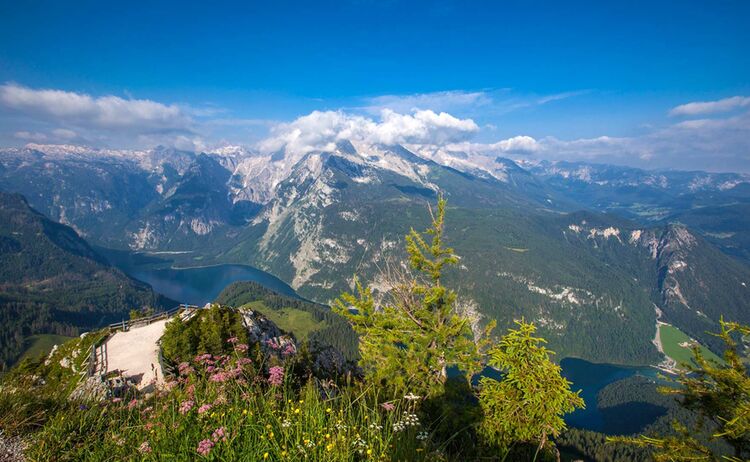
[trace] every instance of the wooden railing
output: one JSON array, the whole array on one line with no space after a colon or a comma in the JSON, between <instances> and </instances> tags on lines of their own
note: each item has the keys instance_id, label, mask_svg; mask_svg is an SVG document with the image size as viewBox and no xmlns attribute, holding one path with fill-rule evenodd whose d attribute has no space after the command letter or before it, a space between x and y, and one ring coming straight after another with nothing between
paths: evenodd
<instances>
[{"instance_id":1,"label":"wooden railing","mask_svg":"<svg viewBox=\"0 0 750 462\"><path fill-rule=\"evenodd\" d=\"M103 363L102 371L106 371L106 342L110 336L109 333L91 345L88 351L89 358L88 361L88 366L85 374L89 377L96 375L98 363L97 358L97 350L99 350Z\"/></svg>"},{"instance_id":2,"label":"wooden railing","mask_svg":"<svg viewBox=\"0 0 750 462\"><path fill-rule=\"evenodd\" d=\"M113 330L119 330L126 331L132 328L150 324L155 321L171 317L181 310L194 309L199 309L199 307L185 304L182 304L169 310L160 312L150 316L131 320L126 320L124 319L120 322L110 324L108 327Z\"/></svg>"}]
</instances>

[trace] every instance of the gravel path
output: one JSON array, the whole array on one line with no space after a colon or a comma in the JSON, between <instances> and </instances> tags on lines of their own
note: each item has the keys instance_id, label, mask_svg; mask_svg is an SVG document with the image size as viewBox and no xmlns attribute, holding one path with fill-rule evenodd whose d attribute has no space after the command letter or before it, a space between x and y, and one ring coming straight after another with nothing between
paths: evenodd
<instances>
[{"instance_id":1,"label":"gravel path","mask_svg":"<svg viewBox=\"0 0 750 462\"><path fill-rule=\"evenodd\" d=\"M0 461L7 462L24 462L25 460L23 453L23 444L20 438L5 436L0 430Z\"/></svg>"},{"instance_id":2,"label":"gravel path","mask_svg":"<svg viewBox=\"0 0 750 462\"><path fill-rule=\"evenodd\" d=\"M118 332L107 341L107 372L118 370L122 372L123 376L128 377L138 384L138 388L142 390L150 385L154 380L156 385L163 384L163 372L159 360L159 347L158 342L164 332L168 320L164 319L142 327L134 328L126 332Z\"/></svg>"}]
</instances>

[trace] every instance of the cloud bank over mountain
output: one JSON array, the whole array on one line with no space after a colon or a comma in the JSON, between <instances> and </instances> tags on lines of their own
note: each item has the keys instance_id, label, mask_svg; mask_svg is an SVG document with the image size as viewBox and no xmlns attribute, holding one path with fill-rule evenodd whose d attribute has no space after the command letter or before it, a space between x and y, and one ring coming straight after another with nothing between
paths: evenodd
<instances>
[{"instance_id":1,"label":"cloud bank over mountain","mask_svg":"<svg viewBox=\"0 0 750 462\"><path fill-rule=\"evenodd\" d=\"M299 153L330 149L342 139L374 144L422 146L445 153L460 152L486 156L509 155L556 160L581 160L656 168L750 171L750 97L739 95L711 101L688 102L665 110L665 123L645 129L633 136L611 136L605 133L599 136L568 139L547 135L534 137L525 132L492 140L496 127L480 122L485 114L512 111L559 102L589 92L579 91L521 97L508 97L505 90L481 91L450 91L404 95L385 95L365 98L362 105L348 109L315 110L290 121L265 120L261 123L241 123L245 119L228 114L221 108L210 107L206 110L181 103L169 103L112 95L93 96L85 93L55 89L37 89L14 83L0 84L0 115L9 129L0 135L6 144L43 143L68 143L117 148L149 147L159 144L200 151L224 144L245 144L248 130L266 130L248 147L264 152L283 150ZM535 133L544 132L544 126L535 126Z\"/></svg>"}]
</instances>

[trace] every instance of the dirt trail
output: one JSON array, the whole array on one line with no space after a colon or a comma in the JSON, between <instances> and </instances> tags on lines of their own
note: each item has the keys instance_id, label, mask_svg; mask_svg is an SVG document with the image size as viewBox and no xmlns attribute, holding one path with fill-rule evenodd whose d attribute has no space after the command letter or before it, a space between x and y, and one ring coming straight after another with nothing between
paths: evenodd
<instances>
[{"instance_id":1,"label":"dirt trail","mask_svg":"<svg viewBox=\"0 0 750 462\"><path fill-rule=\"evenodd\" d=\"M168 320L164 319L141 327L134 328L126 332L118 332L109 339L106 344L107 354L107 372L118 370L122 372L123 376L131 378L141 390L149 386L153 381L157 386L163 383L163 371L159 359L159 347L158 342L163 334Z\"/></svg>"}]
</instances>

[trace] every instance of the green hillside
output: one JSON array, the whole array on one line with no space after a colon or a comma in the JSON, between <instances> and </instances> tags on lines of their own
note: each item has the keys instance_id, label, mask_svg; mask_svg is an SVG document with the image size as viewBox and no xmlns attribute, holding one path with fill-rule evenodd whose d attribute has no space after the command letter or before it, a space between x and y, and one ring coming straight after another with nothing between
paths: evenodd
<instances>
[{"instance_id":1,"label":"green hillside","mask_svg":"<svg viewBox=\"0 0 750 462\"><path fill-rule=\"evenodd\" d=\"M24 346L25 350L19 359L21 361L27 358L37 358L48 354L55 345L60 345L71 339L73 337L53 334L38 334L27 337L24 342Z\"/></svg>"},{"instance_id":2,"label":"green hillside","mask_svg":"<svg viewBox=\"0 0 750 462\"><path fill-rule=\"evenodd\" d=\"M310 344L327 345L332 346L342 353L346 359L354 359L358 358L357 345L357 336L346 321L327 307L307 301L277 294L257 283L248 281L234 283L226 287L214 302L224 305L236 307L249 306L259 311L284 330L292 333L300 340L307 340Z\"/></svg>"},{"instance_id":3,"label":"green hillside","mask_svg":"<svg viewBox=\"0 0 750 462\"><path fill-rule=\"evenodd\" d=\"M41 334L72 336L89 329L121 319L130 309L146 306L162 307L173 303L154 293L149 286L131 279L120 271L112 267L69 227L51 221L29 207L24 198L19 195L0 193L0 369L12 364L26 348L30 336Z\"/></svg>"}]
</instances>

